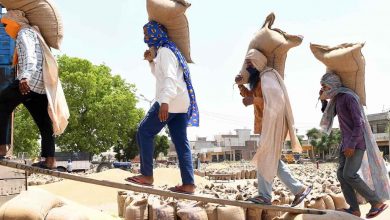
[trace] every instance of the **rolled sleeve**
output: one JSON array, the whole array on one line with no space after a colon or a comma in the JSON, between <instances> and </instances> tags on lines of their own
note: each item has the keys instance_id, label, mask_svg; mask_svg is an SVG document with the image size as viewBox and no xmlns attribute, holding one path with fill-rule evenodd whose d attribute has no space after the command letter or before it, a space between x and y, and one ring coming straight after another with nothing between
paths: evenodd
<instances>
[{"instance_id":1,"label":"rolled sleeve","mask_svg":"<svg viewBox=\"0 0 390 220\"><path fill-rule=\"evenodd\" d=\"M348 96L347 100L347 105L350 112L353 124L352 134L350 138L347 142L347 146L344 147L348 148L355 149L359 140L357 139L364 135L363 133L364 125L364 121L360 105L356 99L351 96Z\"/></svg>"}]
</instances>

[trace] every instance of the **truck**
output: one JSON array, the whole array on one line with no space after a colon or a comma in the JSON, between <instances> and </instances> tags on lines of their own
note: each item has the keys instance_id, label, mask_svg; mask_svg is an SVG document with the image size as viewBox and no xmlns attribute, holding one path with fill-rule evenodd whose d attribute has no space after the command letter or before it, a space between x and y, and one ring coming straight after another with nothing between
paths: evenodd
<instances>
[{"instance_id":1,"label":"truck","mask_svg":"<svg viewBox=\"0 0 390 220\"><path fill-rule=\"evenodd\" d=\"M15 69L12 65L15 45L15 41L11 38L9 36L5 31L4 25L0 22L0 94L1 94L3 90L9 86L13 81L15 76ZM11 143L12 129L12 119L8 122L7 133L7 142L13 144ZM0 4L0 20L5 10Z\"/></svg>"},{"instance_id":2,"label":"truck","mask_svg":"<svg viewBox=\"0 0 390 220\"><path fill-rule=\"evenodd\" d=\"M68 171L68 161L71 161L72 165L71 166L71 170L74 171L84 171L84 172L91 169L92 167L91 159L91 155L90 153L82 152L56 152L55 155L56 160L57 170L63 172Z\"/></svg>"}]
</instances>

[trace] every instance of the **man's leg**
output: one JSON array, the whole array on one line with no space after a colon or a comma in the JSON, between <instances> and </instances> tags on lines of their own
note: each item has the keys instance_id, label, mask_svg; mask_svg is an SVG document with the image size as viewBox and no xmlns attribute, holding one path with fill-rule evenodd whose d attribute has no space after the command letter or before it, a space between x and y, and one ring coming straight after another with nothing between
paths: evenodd
<instances>
[{"instance_id":1,"label":"man's leg","mask_svg":"<svg viewBox=\"0 0 390 220\"><path fill-rule=\"evenodd\" d=\"M31 91L31 98L24 101L23 103L26 107L30 113L34 120L40 132L41 138L41 157L45 158L48 166L51 167L55 166L55 162L54 158L55 154L55 139L51 120L48 113L48 102L46 94L38 94Z\"/></svg>"},{"instance_id":2,"label":"man's leg","mask_svg":"<svg viewBox=\"0 0 390 220\"><path fill-rule=\"evenodd\" d=\"M153 153L154 149L153 142L154 138L161 130L165 126L166 122L160 122L160 119L158 117L160 106L157 101L150 109L145 117L141 122L138 128L137 135L141 161L141 173L143 176L152 177L153 175ZM168 122L170 119L172 114L169 114Z\"/></svg>"},{"instance_id":3,"label":"man's leg","mask_svg":"<svg viewBox=\"0 0 390 220\"><path fill-rule=\"evenodd\" d=\"M0 98L0 156L4 156L7 152L6 146L10 144L9 133L9 125L11 118L11 114L14 110L22 101L24 97L21 94L18 89L18 82L20 81L15 81L10 85L1 93Z\"/></svg>"},{"instance_id":4,"label":"man's leg","mask_svg":"<svg viewBox=\"0 0 390 220\"><path fill-rule=\"evenodd\" d=\"M361 178L357 173L360 168L364 154L365 151L357 149L355 149L355 151L352 157L346 158L346 160L343 172L343 179L355 190L374 206L375 205L381 202L380 198L377 195L375 191L371 190L368 186ZM357 200L353 200L353 204L354 206L358 206ZM353 198L357 199L355 193Z\"/></svg>"},{"instance_id":5,"label":"man's leg","mask_svg":"<svg viewBox=\"0 0 390 220\"><path fill-rule=\"evenodd\" d=\"M194 185L194 174L191 149L187 137L187 128L188 118L187 113L181 113L177 115L168 122L168 126L172 140L175 146L177 153L179 162L179 166L181 174L183 185Z\"/></svg>"},{"instance_id":6,"label":"man's leg","mask_svg":"<svg viewBox=\"0 0 390 220\"><path fill-rule=\"evenodd\" d=\"M347 203L350 205L350 210L353 212L358 212L360 216L360 209L357 200L356 195L354 190L347 180L344 177L344 170L348 169L349 168L345 166L346 164L346 158L344 154L341 150L341 148L340 147L339 158L339 166L337 172L337 176L341 186L342 191Z\"/></svg>"},{"instance_id":7,"label":"man's leg","mask_svg":"<svg viewBox=\"0 0 390 220\"><path fill-rule=\"evenodd\" d=\"M271 203L272 199L272 188L273 182L267 182L262 175L258 172L257 171L258 187L258 195L263 198L269 203Z\"/></svg>"},{"instance_id":8,"label":"man's leg","mask_svg":"<svg viewBox=\"0 0 390 220\"><path fill-rule=\"evenodd\" d=\"M279 162L277 174L278 177L285 186L295 195L296 195L303 192L305 189L304 185L298 180L293 177L289 168L288 167L284 162L280 160Z\"/></svg>"}]
</instances>

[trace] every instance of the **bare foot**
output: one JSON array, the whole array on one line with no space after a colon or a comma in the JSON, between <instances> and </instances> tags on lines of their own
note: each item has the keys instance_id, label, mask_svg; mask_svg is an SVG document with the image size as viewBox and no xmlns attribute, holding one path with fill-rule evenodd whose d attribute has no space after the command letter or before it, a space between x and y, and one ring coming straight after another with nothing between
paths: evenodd
<instances>
[{"instance_id":1,"label":"bare foot","mask_svg":"<svg viewBox=\"0 0 390 220\"><path fill-rule=\"evenodd\" d=\"M7 152L8 152L8 148L7 145L0 145L0 156L6 156Z\"/></svg>"}]
</instances>

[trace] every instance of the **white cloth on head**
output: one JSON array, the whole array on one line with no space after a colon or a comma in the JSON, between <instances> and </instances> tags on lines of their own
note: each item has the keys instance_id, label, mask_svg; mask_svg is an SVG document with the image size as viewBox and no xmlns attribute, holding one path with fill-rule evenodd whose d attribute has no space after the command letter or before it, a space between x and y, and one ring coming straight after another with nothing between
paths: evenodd
<instances>
[{"instance_id":1,"label":"white cloth on head","mask_svg":"<svg viewBox=\"0 0 390 220\"><path fill-rule=\"evenodd\" d=\"M158 48L156 59L151 63L150 62L151 70L156 79L156 95L155 99L161 106L161 103L167 103L169 106L169 113L187 113L190 105L190 101L188 93L187 88L183 75L183 71L179 64L175 55L170 49L165 47Z\"/></svg>"}]
</instances>

